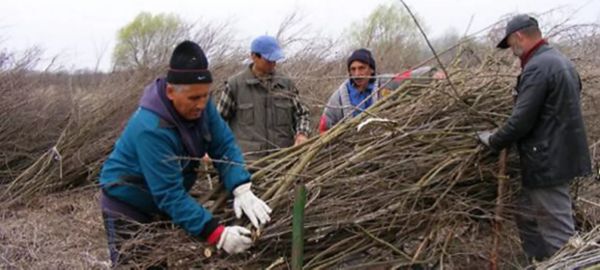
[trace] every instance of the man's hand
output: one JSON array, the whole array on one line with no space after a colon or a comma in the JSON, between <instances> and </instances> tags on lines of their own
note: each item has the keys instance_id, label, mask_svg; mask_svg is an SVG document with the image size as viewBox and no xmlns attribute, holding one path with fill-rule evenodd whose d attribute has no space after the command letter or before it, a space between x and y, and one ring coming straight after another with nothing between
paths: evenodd
<instances>
[{"instance_id":1,"label":"man's hand","mask_svg":"<svg viewBox=\"0 0 600 270\"><path fill-rule=\"evenodd\" d=\"M308 137L306 135L302 134L297 134L295 138L294 146L301 144L308 140Z\"/></svg>"},{"instance_id":2,"label":"man's hand","mask_svg":"<svg viewBox=\"0 0 600 270\"><path fill-rule=\"evenodd\" d=\"M249 236L251 235L251 231L243 227L237 226L227 226L223 231L217 244L217 248L225 250L229 254L233 254L242 252L246 250L252 246L252 240Z\"/></svg>"},{"instance_id":3,"label":"man's hand","mask_svg":"<svg viewBox=\"0 0 600 270\"><path fill-rule=\"evenodd\" d=\"M242 212L248 217L253 225L259 230L260 226L261 225L265 224L271 220L269 215L272 211L270 207L263 201L254 195L250 189L252 183L247 183L237 187L233 192L234 198L234 211L237 218L241 218Z\"/></svg>"},{"instance_id":4,"label":"man's hand","mask_svg":"<svg viewBox=\"0 0 600 270\"><path fill-rule=\"evenodd\" d=\"M476 136L479 141L483 144L488 147L490 147L490 138L494 133L494 131L492 130L485 130L487 131L482 131L476 132Z\"/></svg>"}]
</instances>

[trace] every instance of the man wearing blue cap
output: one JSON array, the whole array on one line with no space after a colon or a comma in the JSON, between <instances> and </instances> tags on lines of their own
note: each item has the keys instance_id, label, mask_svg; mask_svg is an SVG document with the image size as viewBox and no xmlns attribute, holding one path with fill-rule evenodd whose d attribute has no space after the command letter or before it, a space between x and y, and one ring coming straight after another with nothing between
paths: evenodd
<instances>
[{"instance_id":1,"label":"man wearing blue cap","mask_svg":"<svg viewBox=\"0 0 600 270\"><path fill-rule=\"evenodd\" d=\"M523 248L529 259L542 260L551 256L564 245L574 233L574 224L571 207L570 182L576 177L583 176L591 173L591 163L580 105L581 83L580 78L572 62L544 40L536 20L528 15L517 15L507 23L505 36L497 46L502 49L511 48L514 55L520 58L522 71L517 80L515 102L512 114L504 125L497 130L477 132L478 139L485 145L497 151L515 144L519 152L522 181L522 189L517 202L520 211L516 217Z\"/></svg>"},{"instance_id":2,"label":"man wearing blue cap","mask_svg":"<svg viewBox=\"0 0 600 270\"><path fill-rule=\"evenodd\" d=\"M191 235L229 253L240 253L252 246L249 229L238 226L224 226L188 193L197 178L198 159L207 153L217 160L228 161L214 163L226 190L233 195L234 212L239 219L243 212L257 228L269 221L271 209L251 191L250 175L244 167L244 160L231 131L210 100L210 89L212 77L205 54L196 43L186 40L177 46L172 55L166 78L158 78L146 87L138 108L133 114L110 155L104 163L100 176L101 203L111 260L115 267L128 263L140 263L150 252L142 247L135 246L125 252L123 242L135 236L140 224L147 224L159 220L170 220L185 230ZM192 156L195 160L185 159Z\"/></svg>"},{"instance_id":3,"label":"man wearing blue cap","mask_svg":"<svg viewBox=\"0 0 600 270\"><path fill-rule=\"evenodd\" d=\"M273 150L299 144L306 140L310 132L309 111L300 101L298 91L290 79L275 70L277 62L283 59L284 55L277 41L274 37L263 35L253 40L251 44L251 55L252 63L242 71L228 79L225 90L221 94L217 107L224 119L228 122L248 160L255 160L268 154Z\"/></svg>"}]
</instances>

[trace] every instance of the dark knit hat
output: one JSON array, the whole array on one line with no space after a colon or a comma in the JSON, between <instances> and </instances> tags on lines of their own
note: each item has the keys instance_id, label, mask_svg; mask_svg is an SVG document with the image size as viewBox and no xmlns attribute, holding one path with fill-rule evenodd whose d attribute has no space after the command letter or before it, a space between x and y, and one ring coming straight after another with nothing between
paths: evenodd
<instances>
[{"instance_id":1,"label":"dark knit hat","mask_svg":"<svg viewBox=\"0 0 600 270\"><path fill-rule=\"evenodd\" d=\"M376 71L376 64L371 52L365 48L361 48L354 51L347 60L347 68L349 71L351 63L355 61L359 61L368 65L372 68L375 73Z\"/></svg>"},{"instance_id":2,"label":"dark knit hat","mask_svg":"<svg viewBox=\"0 0 600 270\"><path fill-rule=\"evenodd\" d=\"M203 51L197 43L190 41L184 41L175 47L170 60L169 70L167 74L167 82L173 84L187 84L210 83L212 82L212 76L208 68L208 61Z\"/></svg>"}]
</instances>

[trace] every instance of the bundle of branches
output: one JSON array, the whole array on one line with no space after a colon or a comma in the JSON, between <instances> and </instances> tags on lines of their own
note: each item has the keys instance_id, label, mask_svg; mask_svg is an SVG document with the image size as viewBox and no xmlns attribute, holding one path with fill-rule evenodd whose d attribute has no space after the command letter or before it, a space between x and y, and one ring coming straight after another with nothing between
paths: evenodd
<instances>
[{"instance_id":1,"label":"bundle of branches","mask_svg":"<svg viewBox=\"0 0 600 270\"><path fill-rule=\"evenodd\" d=\"M580 236L577 236L571 239L568 244L550 259L539 265L538 264L539 269L546 269L550 270L563 269L598 269L591 266L600 266L600 225L592 230Z\"/></svg>"},{"instance_id":2,"label":"bundle of branches","mask_svg":"<svg viewBox=\"0 0 600 270\"><path fill-rule=\"evenodd\" d=\"M462 69L458 64L450 69L451 81L440 81L433 84L406 84L355 118L343 122L322 136L313 138L303 145L282 150L250 165L258 171L253 175L254 190L275 209L271 223L257 235L256 245L249 255L214 256L197 241L179 230L160 230L152 225L129 243L133 246L145 245L151 250L143 267L153 263L168 261L170 265L185 267L198 266L218 268L272 267L287 268L291 245L293 187L299 183L305 184L309 191L305 214L305 268L394 268L412 265L480 269L490 265L519 268L526 264L519 247L517 234L510 218L516 209L511 204L513 195L518 192L519 182L515 164L508 164L508 178L499 174L498 155L479 145L474 138L475 131L493 128L504 122L510 113L512 105L511 93L517 71L504 58L493 55L481 59L481 67ZM202 184L200 201L226 223L235 222L227 196L218 188L208 188L208 184ZM598 86L596 73L580 69L585 90L584 103L588 104ZM588 227L598 225L595 208L579 212ZM586 117L587 126L598 124L594 117ZM504 182L504 192L499 197L500 182ZM510 161L519 160L511 153Z\"/></svg>"},{"instance_id":3,"label":"bundle of branches","mask_svg":"<svg viewBox=\"0 0 600 270\"><path fill-rule=\"evenodd\" d=\"M41 153L47 150L65 125L66 114L64 112L69 110L71 100L65 95L57 94L56 87L47 81L47 77L35 72L30 71L26 69L35 64L38 55L37 51L29 51L21 60L8 59L10 65L5 69L0 69L0 93L3 97L0 101L0 184L8 182L34 162ZM63 106L55 106L59 103Z\"/></svg>"},{"instance_id":4,"label":"bundle of branches","mask_svg":"<svg viewBox=\"0 0 600 270\"><path fill-rule=\"evenodd\" d=\"M493 231L490 225L493 219L506 221L514 210L509 199L517 188L513 187L501 197L502 215L496 215L498 170L496 154L478 145L474 137L475 131L492 128L507 117L512 103L510 93L515 78L501 65L489 57L479 69L452 69L452 83L445 81L424 85L406 84L358 116L341 123L322 136L314 138L300 146L280 151L250 165L259 169L253 176L254 189L275 209L270 224L261 232L252 256L220 257L203 258L194 243L177 237L143 236L138 240L161 237L162 241L143 241L156 251L147 258L153 261L167 260L176 266L201 264L216 267L269 266L288 257L291 247L291 206L294 184L304 183L309 191L305 214L305 268L355 267L361 268L378 266L388 268L395 266L420 265L428 267L434 265L482 267L489 264ZM509 227L505 230L496 230L502 237L499 265L519 265L515 234ZM233 221L232 214L223 195L201 200L226 222ZM509 170L512 184L516 183L514 170Z\"/></svg>"},{"instance_id":5,"label":"bundle of branches","mask_svg":"<svg viewBox=\"0 0 600 270\"><path fill-rule=\"evenodd\" d=\"M306 210L307 222L306 267L324 267L341 266L350 259L361 268L372 265L388 266L415 264L433 264L462 265L466 258L487 265L489 249L483 249L481 226L494 218L497 168L493 154L477 145L474 135L475 131L493 128L507 116L512 102L509 94L514 78L501 76L492 57L480 69L454 70L451 83L443 82L432 85L411 85L397 90L387 98L356 118L341 124L307 146L290 151L286 156L270 157L254 165L265 167L254 176L258 179L267 179L258 185L265 191L263 196L275 208L289 209L290 190L295 182L305 182L310 192L311 202ZM272 245L289 242L290 224L289 211L285 211L265 232L260 240ZM513 256L501 256L509 263Z\"/></svg>"},{"instance_id":6,"label":"bundle of branches","mask_svg":"<svg viewBox=\"0 0 600 270\"><path fill-rule=\"evenodd\" d=\"M50 145L42 144L33 140L28 141L29 145L44 147L43 151L34 151L28 155L38 154L31 163L25 163L27 167L21 169L16 176L7 183L0 194L0 202L9 205L19 202L25 202L37 195L55 191L62 191L86 182L91 184L96 176L101 163L109 152L124 122L135 107L141 94L144 83L149 81L149 74L124 74L111 76L111 80L107 80L98 85L99 89L88 89L61 94L71 100L68 109L64 110L65 104L58 100L54 100L49 106L58 109L63 108L63 115L60 122L53 124L60 124L59 132ZM2 132L2 136L8 136L6 142L18 140L19 136L30 138L25 130L18 130L19 134ZM12 113L8 118L12 121L26 121ZM45 130L38 130L29 124L30 133L43 133ZM46 121L58 121L57 116L53 115L54 119L49 119ZM22 102L28 102L27 98Z\"/></svg>"}]
</instances>

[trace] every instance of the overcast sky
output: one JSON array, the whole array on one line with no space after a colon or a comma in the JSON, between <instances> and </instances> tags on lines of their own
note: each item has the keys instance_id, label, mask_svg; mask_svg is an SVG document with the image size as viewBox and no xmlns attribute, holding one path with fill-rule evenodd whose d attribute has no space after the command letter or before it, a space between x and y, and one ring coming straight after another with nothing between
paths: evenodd
<instances>
[{"instance_id":1,"label":"overcast sky","mask_svg":"<svg viewBox=\"0 0 600 270\"><path fill-rule=\"evenodd\" d=\"M94 68L97 59L102 59L100 67L105 70L110 67L110 57L118 29L130 22L137 14L143 11L155 14L163 12L177 14L187 21L231 21L241 40L249 40L254 36L266 33L273 35L282 19L293 11L298 10L312 27L328 35L337 36L353 22L365 18L377 5L393 2L389 0L281 0L274 1L260 0L244 1L222 0L212 1L190 0L94 0L73 1L63 0L44 1L22 0L1 0L0 9L0 48L7 48L11 51L17 51L36 45L44 49L47 55L59 55L59 64L69 69ZM564 15L576 12L573 18L575 23L600 23L600 0L405 0L408 5L425 20L432 36L438 35L450 28L455 28L460 34L465 31L473 15L473 22L469 32L474 32L487 26L501 18L504 14L518 12L541 13L560 6Z\"/></svg>"}]
</instances>

